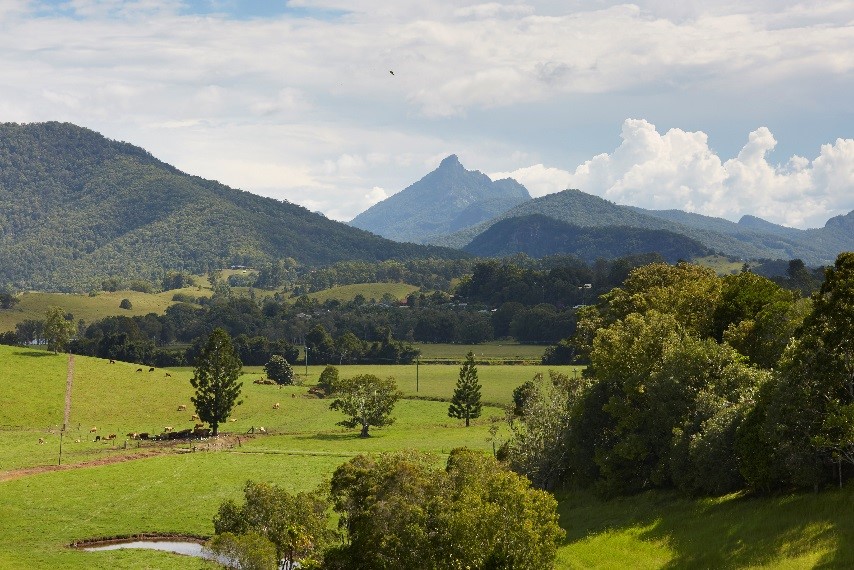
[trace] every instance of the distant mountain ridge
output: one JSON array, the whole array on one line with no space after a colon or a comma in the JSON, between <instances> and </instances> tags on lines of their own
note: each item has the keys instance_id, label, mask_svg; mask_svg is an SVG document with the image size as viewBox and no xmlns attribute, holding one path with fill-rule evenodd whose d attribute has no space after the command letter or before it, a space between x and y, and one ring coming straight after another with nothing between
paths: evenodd
<instances>
[{"instance_id":1,"label":"distant mountain ridge","mask_svg":"<svg viewBox=\"0 0 854 570\"><path fill-rule=\"evenodd\" d=\"M492 180L482 172L465 170L456 155L450 155L441 161L439 167L403 190L376 204L350 221L351 225L397 241L421 243L452 233L494 218L509 208L532 199L526 188L513 179Z\"/></svg>"},{"instance_id":2,"label":"distant mountain ridge","mask_svg":"<svg viewBox=\"0 0 854 570\"><path fill-rule=\"evenodd\" d=\"M184 173L160 161L141 148L108 139L91 130L65 123L50 122L21 125L12 123L0 124L0 287L79 291L97 287L102 279L113 276L154 280L166 270L201 272L231 264L253 265L288 256L307 266L351 259L374 260L465 256L460 252L394 242L319 215L293 204L258 196Z\"/></svg>"},{"instance_id":3,"label":"distant mountain ridge","mask_svg":"<svg viewBox=\"0 0 854 570\"><path fill-rule=\"evenodd\" d=\"M787 228L750 216L737 223L722 219L676 210L658 211L618 205L598 197L572 189L540 197L513 207L492 219L443 237L434 239L429 243L463 249L479 235L501 220L540 214L580 227L628 227L652 230L663 230L683 235L718 253L748 259L788 259L799 258L808 264L816 266L832 263L839 251L854 250L854 212L830 219L824 228L805 230Z\"/></svg>"}]
</instances>

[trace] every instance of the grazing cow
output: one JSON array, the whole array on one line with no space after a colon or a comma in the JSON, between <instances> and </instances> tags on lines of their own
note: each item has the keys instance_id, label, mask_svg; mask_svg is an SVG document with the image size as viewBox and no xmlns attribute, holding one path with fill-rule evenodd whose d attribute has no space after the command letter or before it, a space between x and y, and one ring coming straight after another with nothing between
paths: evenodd
<instances>
[{"instance_id":1,"label":"grazing cow","mask_svg":"<svg viewBox=\"0 0 854 570\"><path fill-rule=\"evenodd\" d=\"M148 440L150 436L149 437L149 433L145 432L138 434L138 438L141 440Z\"/></svg>"},{"instance_id":2,"label":"grazing cow","mask_svg":"<svg viewBox=\"0 0 854 570\"><path fill-rule=\"evenodd\" d=\"M238 420L235 418L231 418L230 417L229 422L235 422Z\"/></svg>"},{"instance_id":3,"label":"grazing cow","mask_svg":"<svg viewBox=\"0 0 854 570\"><path fill-rule=\"evenodd\" d=\"M277 409L276 410L280 408L280 403L276 402L278 403L273 404L273 409Z\"/></svg>"},{"instance_id":4,"label":"grazing cow","mask_svg":"<svg viewBox=\"0 0 854 570\"><path fill-rule=\"evenodd\" d=\"M92 441L97 442L101 440L101 436L100 435L96 435L94 440Z\"/></svg>"},{"instance_id":5,"label":"grazing cow","mask_svg":"<svg viewBox=\"0 0 854 570\"><path fill-rule=\"evenodd\" d=\"M258 433L265 434L267 433L264 427L261 427L257 428Z\"/></svg>"},{"instance_id":6,"label":"grazing cow","mask_svg":"<svg viewBox=\"0 0 854 570\"><path fill-rule=\"evenodd\" d=\"M293 398L297 397L295 395L295 394L292 393L291 396Z\"/></svg>"},{"instance_id":7,"label":"grazing cow","mask_svg":"<svg viewBox=\"0 0 854 570\"><path fill-rule=\"evenodd\" d=\"M200 419L198 415L197 414L193 414L191 417L191 421L198 421Z\"/></svg>"},{"instance_id":8,"label":"grazing cow","mask_svg":"<svg viewBox=\"0 0 854 570\"><path fill-rule=\"evenodd\" d=\"M39 438L38 441L39 444L44 444L45 442L46 441L42 438Z\"/></svg>"},{"instance_id":9,"label":"grazing cow","mask_svg":"<svg viewBox=\"0 0 854 570\"><path fill-rule=\"evenodd\" d=\"M109 362L111 364L115 364L115 360L114 359L110 359Z\"/></svg>"},{"instance_id":10,"label":"grazing cow","mask_svg":"<svg viewBox=\"0 0 854 570\"><path fill-rule=\"evenodd\" d=\"M110 434L104 439L109 440L115 440L117 437L117 435L115 434Z\"/></svg>"},{"instance_id":11,"label":"grazing cow","mask_svg":"<svg viewBox=\"0 0 854 570\"><path fill-rule=\"evenodd\" d=\"M132 440L135 440L139 438L139 434L135 432L132 432L127 434L127 437Z\"/></svg>"},{"instance_id":12,"label":"grazing cow","mask_svg":"<svg viewBox=\"0 0 854 570\"><path fill-rule=\"evenodd\" d=\"M155 369L154 367L150 367L149 370L149 372L153 372Z\"/></svg>"},{"instance_id":13,"label":"grazing cow","mask_svg":"<svg viewBox=\"0 0 854 570\"><path fill-rule=\"evenodd\" d=\"M194 426L194 430L196 430L204 427L204 424L200 423L196 423Z\"/></svg>"},{"instance_id":14,"label":"grazing cow","mask_svg":"<svg viewBox=\"0 0 854 570\"><path fill-rule=\"evenodd\" d=\"M173 428L172 426L167 426L163 428L164 433L165 432L170 432L174 429Z\"/></svg>"},{"instance_id":15,"label":"grazing cow","mask_svg":"<svg viewBox=\"0 0 854 570\"><path fill-rule=\"evenodd\" d=\"M171 374L168 372L166 372L165 375L167 377L171 377Z\"/></svg>"},{"instance_id":16,"label":"grazing cow","mask_svg":"<svg viewBox=\"0 0 854 570\"><path fill-rule=\"evenodd\" d=\"M186 411L186 405L182 405L184 404L178 406L177 411Z\"/></svg>"},{"instance_id":17,"label":"grazing cow","mask_svg":"<svg viewBox=\"0 0 854 570\"><path fill-rule=\"evenodd\" d=\"M144 370L141 368L139 368L135 371L137 372L141 372Z\"/></svg>"},{"instance_id":18,"label":"grazing cow","mask_svg":"<svg viewBox=\"0 0 854 570\"><path fill-rule=\"evenodd\" d=\"M93 427L91 428L90 428L89 432L92 433L98 432L97 431L97 427Z\"/></svg>"}]
</instances>

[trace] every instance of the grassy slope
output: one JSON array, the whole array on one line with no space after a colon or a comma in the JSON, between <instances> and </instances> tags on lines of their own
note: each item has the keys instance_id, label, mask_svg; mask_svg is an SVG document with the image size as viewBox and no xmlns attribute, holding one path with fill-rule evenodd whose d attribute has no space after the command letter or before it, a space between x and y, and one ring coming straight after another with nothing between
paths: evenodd
<instances>
[{"instance_id":1,"label":"grassy slope","mask_svg":"<svg viewBox=\"0 0 854 570\"><path fill-rule=\"evenodd\" d=\"M0 346L0 568L200 568L206 564L169 554L143 551L77 552L64 546L77 539L144 532L212 533L211 517L223 498L237 498L246 479L272 481L293 490L311 489L355 453L416 447L441 454L460 444L489 451L489 417L500 415L500 408L488 407L477 424L468 430L446 416L447 403L406 399L395 409L396 423L361 441L353 431L334 426L341 416L327 409L327 402L306 397L305 388L252 385L260 369L248 368L244 377L245 402L225 429L243 435L250 427L264 425L272 435L241 438L241 446L217 452L170 452L153 458L3 480L3 473L26 466L55 464L59 441L55 428L62 420L66 356ZM756 500L734 496L696 501L658 492L604 503L584 494L561 496L561 520L569 534L559 553L558 568L715 568L738 567L789 568L814 567L842 568L854 566L854 520L850 515L854 489ZM137 373L133 365L76 357L71 433L65 438L63 464L134 452L91 441L87 428L97 424L100 433L153 430L166 425L185 427L192 411L177 412L177 404L190 402L189 369ZM484 393L504 404L510 400L508 390L530 376L535 367L480 367ZM456 379L456 366L424 366L419 395L429 392L447 398ZM372 373L399 375L404 393L414 394L403 369L373 367ZM362 373L364 367L344 367L341 374ZM309 382L316 379L321 367L309 367Z\"/></svg>"},{"instance_id":2,"label":"grassy slope","mask_svg":"<svg viewBox=\"0 0 854 570\"><path fill-rule=\"evenodd\" d=\"M322 303L330 299L338 300L343 302L352 301L356 296L360 294L367 300L374 299L378 301L387 293L396 299L401 300L405 299L408 295L419 290L417 286L401 283L367 283L363 284L342 285L308 294L308 297L315 299Z\"/></svg>"},{"instance_id":3,"label":"grassy slope","mask_svg":"<svg viewBox=\"0 0 854 570\"><path fill-rule=\"evenodd\" d=\"M15 330L16 324L28 319L41 320L49 308L57 306L74 316L75 321L81 319L88 323L110 316L122 315L126 316L143 315L150 313L163 314L168 307L173 304L172 298L177 293L184 293L195 297L210 296L211 290L197 288L196 286L153 294L149 294L133 291L99 292L94 298L84 294L73 294L30 292L23 293L18 304L10 310L0 310L0 331ZM126 298L132 302L132 309L126 310L119 307L121 300Z\"/></svg>"}]
</instances>

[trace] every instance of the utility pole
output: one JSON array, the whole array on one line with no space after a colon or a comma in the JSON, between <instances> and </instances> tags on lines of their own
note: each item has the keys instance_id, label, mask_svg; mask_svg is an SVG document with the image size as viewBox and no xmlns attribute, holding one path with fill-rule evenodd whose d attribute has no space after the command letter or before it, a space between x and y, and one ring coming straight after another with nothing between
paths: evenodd
<instances>
[{"instance_id":1,"label":"utility pole","mask_svg":"<svg viewBox=\"0 0 854 570\"><path fill-rule=\"evenodd\" d=\"M59 459L57 464L61 465L62 451L63 438L69 422L71 407L71 398L74 369L74 355L69 352L68 357L67 369L66 390L65 398L64 419L60 434Z\"/></svg>"}]
</instances>

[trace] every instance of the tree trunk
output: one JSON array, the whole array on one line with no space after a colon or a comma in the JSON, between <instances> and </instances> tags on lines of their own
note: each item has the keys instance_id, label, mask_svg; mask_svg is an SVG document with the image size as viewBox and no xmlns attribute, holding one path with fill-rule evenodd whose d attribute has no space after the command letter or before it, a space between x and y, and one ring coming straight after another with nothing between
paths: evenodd
<instances>
[{"instance_id":1,"label":"tree trunk","mask_svg":"<svg viewBox=\"0 0 854 570\"><path fill-rule=\"evenodd\" d=\"M469 427L470 423L470 419L469 414L467 411L465 418L465 426L468 427Z\"/></svg>"},{"instance_id":2,"label":"tree trunk","mask_svg":"<svg viewBox=\"0 0 854 570\"><path fill-rule=\"evenodd\" d=\"M211 424L212 432L212 436L215 437L218 435L218 423L216 422L212 422Z\"/></svg>"},{"instance_id":3,"label":"tree trunk","mask_svg":"<svg viewBox=\"0 0 854 570\"><path fill-rule=\"evenodd\" d=\"M365 438L369 437L369 433L368 432L369 428L369 424L363 424L362 427L360 435L361 438Z\"/></svg>"}]
</instances>

